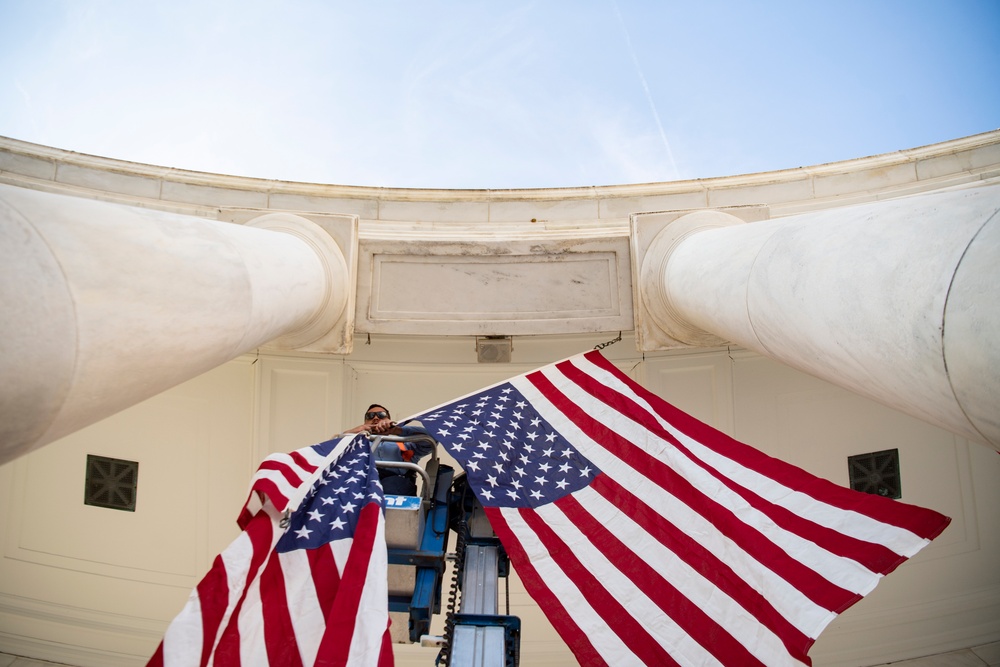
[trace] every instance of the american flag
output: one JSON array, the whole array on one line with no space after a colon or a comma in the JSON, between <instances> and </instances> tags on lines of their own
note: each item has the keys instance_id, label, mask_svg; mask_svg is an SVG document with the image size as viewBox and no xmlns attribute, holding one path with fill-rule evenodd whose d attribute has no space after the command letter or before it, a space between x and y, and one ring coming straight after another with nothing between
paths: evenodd
<instances>
[{"instance_id":1,"label":"american flag","mask_svg":"<svg viewBox=\"0 0 1000 667\"><path fill-rule=\"evenodd\" d=\"M510 380L416 416L460 463L526 588L583 665L809 665L808 649L833 618L872 590L881 578L925 546L947 526L949 519L933 511L846 489L765 455L688 416L641 387L594 351Z\"/></svg>"},{"instance_id":2,"label":"american flag","mask_svg":"<svg viewBox=\"0 0 1000 667\"><path fill-rule=\"evenodd\" d=\"M252 482L250 498L239 517L242 534L219 556L168 629L149 666L281 666L338 665L391 667L393 660L388 624L387 556L384 535L384 498L367 439L362 435L325 442L287 454L272 455L262 463Z\"/></svg>"}]
</instances>

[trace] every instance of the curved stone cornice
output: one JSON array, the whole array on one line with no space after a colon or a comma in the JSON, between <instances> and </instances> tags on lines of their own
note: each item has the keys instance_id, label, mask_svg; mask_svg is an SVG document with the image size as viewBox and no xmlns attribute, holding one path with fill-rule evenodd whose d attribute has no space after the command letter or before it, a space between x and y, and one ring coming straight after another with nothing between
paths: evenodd
<instances>
[{"instance_id":1,"label":"curved stone cornice","mask_svg":"<svg viewBox=\"0 0 1000 667\"><path fill-rule=\"evenodd\" d=\"M213 211L230 207L299 212L355 214L363 221L397 221L418 224L454 224L484 222L521 225L520 233L534 234L544 225L575 221L585 228L599 220L621 227L630 213L768 204L772 209L771 216L928 191L1000 177L1000 130L937 144L839 162L768 172L683 181L584 187L524 189L413 189L304 183L224 175L169 168L77 153L0 137L0 182L214 217Z\"/></svg>"}]
</instances>

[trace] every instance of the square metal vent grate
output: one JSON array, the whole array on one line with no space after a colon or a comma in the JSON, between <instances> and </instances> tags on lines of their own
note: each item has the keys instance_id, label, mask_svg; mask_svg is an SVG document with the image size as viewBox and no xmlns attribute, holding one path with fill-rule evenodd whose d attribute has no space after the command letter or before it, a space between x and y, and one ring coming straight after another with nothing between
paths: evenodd
<instances>
[{"instance_id":1,"label":"square metal vent grate","mask_svg":"<svg viewBox=\"0 0 1000 667\"><path fill-rule=\"evenodd\" d=\"M848 457L849 474L851 489L890 498L897 499L901 498L901 485L898 450L894 449Z\"/></svg>"},{"instance_id":2,"label":"square metal vent grate","mask_svg":"<svg viewBox=\"0 0 1000 667\"><path fill-rule=\"evenodd\" d=\"M512 345L512 338L503 336L488 336L484 337L477 337L476 341L477 359L478 363L508 363L511 361Z\"/></svg>"},{"instance_id":3,"label":"square metal vent grate","mask_svg":"<svg viewBox=\"0 0 1000 667\"><path fill-rule=\"evenodd\" d=\"M137 462L92 455L87 456L84 503L88 505L134 512L136 505L138 466Z\"/></svg>"}]
</instances>

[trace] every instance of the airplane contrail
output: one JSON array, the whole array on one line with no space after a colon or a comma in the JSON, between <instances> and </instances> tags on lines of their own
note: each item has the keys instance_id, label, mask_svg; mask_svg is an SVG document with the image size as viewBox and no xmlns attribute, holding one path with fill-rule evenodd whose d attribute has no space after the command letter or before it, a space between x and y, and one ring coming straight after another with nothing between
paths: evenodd
<instances>
[{"instance_id":1,"label":"airplane contrail","mask_svg":"<svg viewBox=\"0 0 1000 667\"><path fill-rule=\"evenodd\" d=\"M675 178L679 176L678 171L671 147L663 127L658 113L652 98L648 84L642 71L618 5L617 1L612 1L618 21L623 33L627 47L640 81L663 143Z\"/></svg>"}]
</instances>

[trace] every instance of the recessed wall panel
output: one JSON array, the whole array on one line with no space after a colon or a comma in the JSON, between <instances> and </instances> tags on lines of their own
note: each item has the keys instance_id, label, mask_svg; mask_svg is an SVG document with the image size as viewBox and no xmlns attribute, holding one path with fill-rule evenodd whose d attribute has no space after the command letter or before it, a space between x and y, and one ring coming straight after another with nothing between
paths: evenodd
<instances>
[{"instance_id":1,"label":"recessed wall panel","mask_svg":"<svg viewBox=\"0 0 1000 667\"><path fill-rule=\"evenodd\" d=\"M358 275L357 327L359 332L405 334L495 335L561 334L632 329L632 289L627 237L567 242L495 242L476 245L451 243L431 244L424 242L406 243L367 239L362 243Z\"/></svg>"},{"instance_id":2,"label":"recessed wall panel","mask_svg":"<svg viewBox=\"0 0 1000 667\"><path fill-rule=\"evenodd\" d=\"M341 428L342 364L318 360L275 357L261 358L261 373L258 416L259 430L258 461L271 453L291 451L326 440Z\"/></svg>"},{"instance_id":3,"label":"recessed wall panel","mask_svg":"<svg viewBox=\"0 0 1000 667\"><path fill-rule=\"evenodd\" d=\"M642 366L642 384L678 409L723 432L732 434L732 407L730 361L728 357L716 353L708 355L696 355L649 359Z\"/></svg>"}]
</instances>

